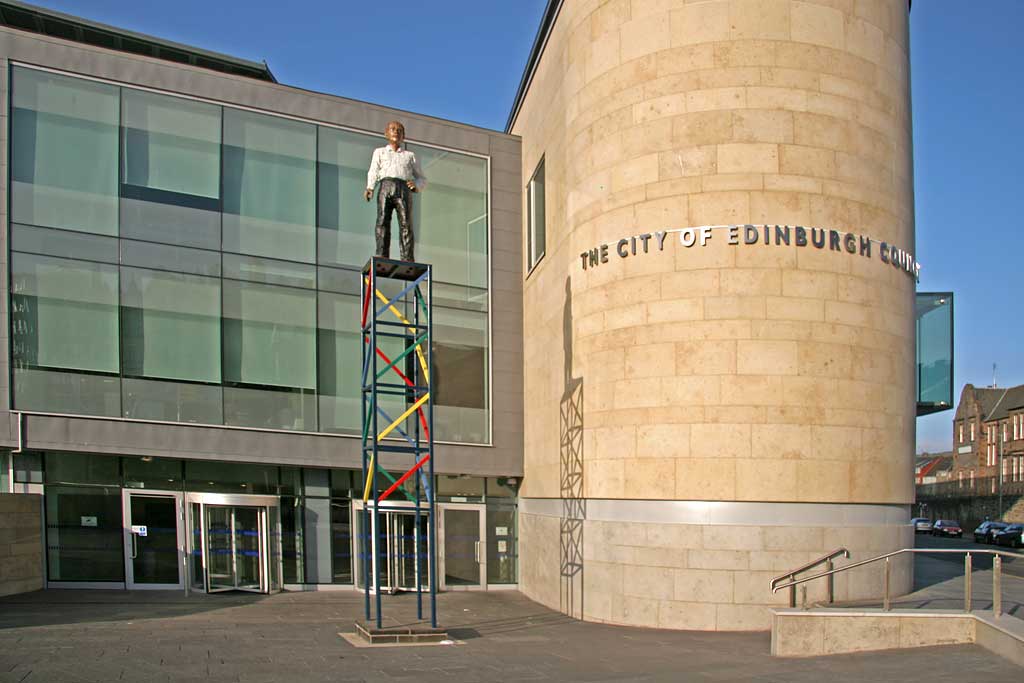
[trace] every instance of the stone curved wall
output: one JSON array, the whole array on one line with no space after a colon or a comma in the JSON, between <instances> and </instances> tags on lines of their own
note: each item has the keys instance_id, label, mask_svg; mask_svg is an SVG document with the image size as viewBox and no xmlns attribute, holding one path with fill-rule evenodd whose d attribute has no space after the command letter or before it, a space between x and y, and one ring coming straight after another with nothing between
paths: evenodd
<instances>
[{"instance_id":1,"label":"stone curved wall","mask_svg":"<svg viewBox=\"0 0 1024 683\"><path fill-rule=\"evenodd\" d=\"M767 628L770 577L845 543L860 557L910 544L913 535L899 513L913 502L914 376L913 277L881 260L882 241L913 253L914 235L907 3L903 0L566 0L558 17L512 131L523 138L523 178L545 159L547 204L547 254L524 283L525 467L521 515L521 589L530 596L583 618L621 623L714 629ZM684 247L674 232L648 254L616 254L619 238L690 226L748 224L811 226L837 232L839 243L769 244L730 244L728 228L713 230L706 246ZM656 513L658 501L757 503L762 521L712 505L701 518ZM842 589L851 598L879 591L879 577L863 575ZM845 251L845 232L873 238L870 256ZM593 265L580 254L608 243L609 261ZM603 520L587 516L584 501L602 510ZM896 585L909 589L910 573L904 566ZM842 511L815 519L826 504ZM652 506L638 518L633 500Z\"/></svg>"}]
</instances>

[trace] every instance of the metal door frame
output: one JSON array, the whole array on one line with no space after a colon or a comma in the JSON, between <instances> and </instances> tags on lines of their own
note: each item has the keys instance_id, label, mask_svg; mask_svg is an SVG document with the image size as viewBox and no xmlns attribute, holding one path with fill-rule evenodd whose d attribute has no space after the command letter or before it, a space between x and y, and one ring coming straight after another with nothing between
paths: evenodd
<instances>
[{"instance_id":1,"label":"metal door frame","mask_svg":"<svg viewBox=\"0 0 1024 683\"><path fill-rule=\"evenodd\" d=\"M201 558L204 584L203 590L208 593L235 590L268 594L279 592L281 588L281 580L273 584L274 573L271 564L274 555L279 563L281 557L280 532L275 541L270 538L271 521L280 531L280 500L279 496L265 495L201 493L186 493L184 503L187 532L187 576L190 583L195 569L194 563ZM258 525L260 561L260 589L238 587L220 588L211 591L207 558L208 533L207 522L207 506L234 508L238 507L255 508L258 512ZM193 518L192 504L199 504L200 551L199 559L195 554L194 535L192 531L196 522ZM231 510L232 546L234 551L235 514ZM276 555L273 551L273 542L277 542ZM237 585L237 569L234 569L234 579ZM279 566L276 576L282 576ZM235 559L233 551L232 561L234 567Z\"/></svg>"},{"instance_id":2,"label":"metal door frame","mask_svg":"<svg viewBox=\"0 0 1024 683\"><path fill-rule=\"evenodd\" d=\"M482 503L438 503L438 557L439 569L437 573L439 585L439 589L449 591L487 590L487 564L486 505ZM458 510L469 510L478 512L479 541L476 542L475 553L478 564L479 574L479 585L463 585L449 586L446 581L445 560L446 526L444 522L445 513L447 509Z\"/></svg>"},{"instance_id":3,"label":"metal door frame","mask_svg":"<svg viewBox=\"0 0 1024 683\"><path fill-rule=\"evenodd\" d=\"M174 491L124 488L122 492L122 510L124 545L125 579L124 587L129 590L184 590L188 577L188 565L185 553L186 543L186 527L184 514L184 496L182 492ZM131 530L132 523L131 512L131 500L132 496L156 498L172 498L175 502L177 553L177 561L179 580L178 584L135 583L134 578L134 570L132 549L136 548L135 537Z\"/></svg>"}]
</instances>

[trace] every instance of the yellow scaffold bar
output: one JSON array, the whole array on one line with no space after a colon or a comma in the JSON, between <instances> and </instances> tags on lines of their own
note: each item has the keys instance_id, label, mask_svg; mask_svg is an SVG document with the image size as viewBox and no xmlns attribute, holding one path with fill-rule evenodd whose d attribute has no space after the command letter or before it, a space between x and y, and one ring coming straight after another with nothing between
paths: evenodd
<instances>
[{"instance_id":1,"label":"yellow scaffold bar","mask_svg":"<svg viewBox=\"0 0 1024 683\"><path fill-rule=\"evenodd\" d=\"M428 400L430 394L427 392L413 404L401 415L397 418L387 427L378 434L377 439L379 440L383 439L401 423L412 413L421 406L424 402Z\"/></svg>"}]
</instances>

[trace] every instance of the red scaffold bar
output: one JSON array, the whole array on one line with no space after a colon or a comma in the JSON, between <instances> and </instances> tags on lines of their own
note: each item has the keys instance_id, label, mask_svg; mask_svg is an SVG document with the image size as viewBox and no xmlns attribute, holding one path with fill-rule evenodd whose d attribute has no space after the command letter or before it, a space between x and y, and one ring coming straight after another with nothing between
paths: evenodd
<instances>
[{"instance_id":1,"label":"red scaffold bar","mask_svg":"<svg viewBox=\"0 0 1024 683\"><path fill-rule=\"evenodd\" d=\"M427 454L402 476L398 479L387 489L379 497L378 501L382 502L420 468L431 458L430 454Z\"/></svg>"},{"instance_id":2,"label":"red scaffold bar","mask_svg":"<svg viewBox=\"0 0 1024 683\"><path fill-rule=\"evenodd\" d=\"M372 272L369 277L366 278L366 290L364 298L361 319L361 327L365 329L368 312L369 302L371 298L372 278Z\"/></svg>"}]
</instances>

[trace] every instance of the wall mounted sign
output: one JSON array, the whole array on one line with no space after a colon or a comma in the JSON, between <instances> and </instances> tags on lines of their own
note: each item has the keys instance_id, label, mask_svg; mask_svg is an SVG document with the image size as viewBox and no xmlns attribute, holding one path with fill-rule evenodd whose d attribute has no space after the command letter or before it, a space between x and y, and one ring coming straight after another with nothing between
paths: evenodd
<instances>
[{"instance_id":1,"label":"wall mounted sign","mask_svg":"<svg viewBox=\"0 0 1024 683\"><path fill-rule=\"evenodd\" d=\"M718 237L730 245L757 246L791 246L839 252L869 258L875 255L881 262L904 271L915 279L919 278L921 266L914 258L913 254L895 245L853 233L817 227L758 224L739 225L715 225L680 228L641 234L622 238L615 242L604 243L580 254L582 270L586 270L608 263L611 257L626 258L663 251L671 233L677 233L679 244L684 248L703 247L710 243L716 231L725 234Z\"/></svg>"}]
</instances>

